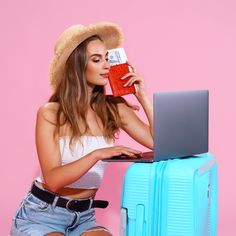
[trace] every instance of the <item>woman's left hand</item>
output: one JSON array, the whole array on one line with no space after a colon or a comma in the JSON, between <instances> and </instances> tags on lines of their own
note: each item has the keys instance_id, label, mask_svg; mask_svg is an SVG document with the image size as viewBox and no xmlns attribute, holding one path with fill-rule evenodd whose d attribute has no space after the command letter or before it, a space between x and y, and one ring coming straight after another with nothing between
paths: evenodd
<instances>
[{"instance_id":1,"label":"woman's left hand","mask_svg":"<svg viewBox=\"0 0 236 236\"><path fill-rule=\"evenodd\" d=\"M121 79L122 80L127 79L125 78L130 77L128 81L124 84L124 87L126 87L130 86L134 84L136 91L135 96L139 99L143 98L143 97L147 96L145 83L143 77L137 73L134 67L128 62L126 63L131 67L132 71L123 76Z\"/></svg>"}]
</instances>

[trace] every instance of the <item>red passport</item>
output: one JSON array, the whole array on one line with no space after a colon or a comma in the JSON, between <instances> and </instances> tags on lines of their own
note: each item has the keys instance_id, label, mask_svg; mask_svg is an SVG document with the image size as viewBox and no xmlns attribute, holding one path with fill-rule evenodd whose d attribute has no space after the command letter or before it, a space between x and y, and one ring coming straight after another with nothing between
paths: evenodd
<instances>
[{"instance_id":1,"label":"red passport","mask_svg":"<svg viewBox=\"0 0 236 236\"><path fill-rule=\"evenodd\" d=\"M116 96L123 96L121 95L131 94L136 92L135 87L134 85L129 86L125 87L123 86L130 78L131 77L125 78L127 79L121 80L121 79L124 75L130 72L129 69L129 67L127 63L122 63L124 64L119 64L111 66L109 72L109 81L113 95Z\"/></svg>"}]
</instances>

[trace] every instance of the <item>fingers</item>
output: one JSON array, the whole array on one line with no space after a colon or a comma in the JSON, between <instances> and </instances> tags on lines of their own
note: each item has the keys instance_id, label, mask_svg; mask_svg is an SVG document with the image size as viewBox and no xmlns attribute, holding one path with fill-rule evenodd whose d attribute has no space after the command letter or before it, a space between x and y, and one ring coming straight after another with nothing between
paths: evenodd
<instances>
[{"instance_id":1,"label":"fingers","mask_svg":"<svg viewBox=\"0 0 236 236\"><path fill-rule=\"evenodd\" d=\"M137 153L128 155L124 154L120 155L121 158L128 158L126 157L131 158L137 159L135 158L141 158L142 156L142 152L137 154L135 154Z\"/></svg>"},{"instance_id":2,"label":"fingers","mask_svg":"<svg viewBox=\"0 0 236 236\"><path fill-rule=\"evenodd\" d=\"M133 72L130 72L126 74L122 77L121 76L121 80L123 80L131 76L137 76L137 74Z\"/></svg>"},{"instance_id":3,"label":"fingers","mask_svg":"<svg viewBox=\"0 0 236 236\"><path fill-rule=\"evenodd\" d=\"M121 146L119 146L115 147L120 151L121 154L120 155L124 154L129 156L133 155L137 155L141 153L140 151L127 147Z\"/></svg>"},{"instance_id":4,"label":"fingers","mask_svg":"<svg viewBox=\"0 0 236 236\"><path fill-rule=\"evenodd\" d=\"M128 82L123 85L125 87L130 86L136 82L138 82L142 80L138 78L131 78Z\"/></svg>"},{"instance_id":5,"label":"fingers","mask_svg":"<svg viewBox=\"0 0 236 236\"><path fill-rule=\"evenodd\" d=\"M132 72L128 73L121 78L121 80L123 80L129 77L131 78L123 85L125 87L130 86L136 82L141 82L143 81L142 77Z\"/></svg>"},{"instance_id":6,"label":"fingers","mask_svg":"<svg viewBox=\"0 0 236 236\"><path fill-rule=\"evenodd\" d=\"M118 157L122 159L128 158L133 159L141 158L142 156L142 154L137 154L127 155L123 154Z\"/></svg>"},{"instance_id":7,"label":"fingers","mask_svg":"<svg viewBox=\"0 0 236 236\"><path fill-rule=\"evenodd\" d=\"M130 77L130 78L123 86L125 87L130 86L136 82L141 82L142 84L143 80L142 76L140 76L140 75L136 73L136 70L134 66L132 66L128 61L127 64L131 67L132 71L130 72L129 72L122 77L121 76L121 80L124 80Z\"/></svg>"},{"instance_id":8,"label":"fingers","mask_svg":"<svg viewBox=\"0 0 236 236\"><path fill-rule=\"evenodd\" d=\"M141 157L142 152L139 151L128 147L122 146L113 146L115 147L104 148L98 149L93 152L95 152L94 155L97 160L101 160L114 157L115 156L120 156L124 158L128 157L127 156L135 158Z\"/></svg>"},{"instance_id":9,"label":"fingers","mask_svg":"<svg viewBox=\"0 0 236 236\"><path fill-rule=\"evenodd\" d=\"M127 147L123 146L117 146L109 148L111 151L111 153L110 154L114 156L125 155L129 156L133 155L137 155L141 153L140 151Z\"/></svg>"}]
</instances>

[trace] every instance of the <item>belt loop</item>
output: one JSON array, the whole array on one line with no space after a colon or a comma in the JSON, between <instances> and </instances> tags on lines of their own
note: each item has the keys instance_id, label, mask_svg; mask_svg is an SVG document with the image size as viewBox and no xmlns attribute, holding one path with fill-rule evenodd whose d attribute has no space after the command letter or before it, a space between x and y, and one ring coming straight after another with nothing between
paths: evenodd
<instances>
[{"instance_id":1,"label":"belt loop","mask_svg":"<svg viewBox=\"0 0 236 236\"><path fill-rule=\"evenodd\" d=\"M90 202L89 209L91 209L93 202L93 198L89 198Z\"/></svg>"},{"instance_id":2,"label":"belt loop","mask_svg":"<svg viewBox=\"0 0 236 236\"><path fill-rule=\"evenodd\" d=\"M59 198L59 197L60 196L56 195L53 201L52 206L54 209L56 205Z\"/></svg>"},{"instance_id":3,"label":"belt loop","mask_svg":"<svg viewBox=\"0 0 236 236\"><path fill-rule=\"evenodd\" d=\"M34 180L31 185L30 192L31 190L35 184L36 180Z\"/></svg>"},{"instance_id":4,"label":"belt loop","mask_svg":"<svg viewBox=\"0 0 236 236\"><path fill-rule=\"evenodd\" d=\"M31 191L34 185L34 182L32 182L32 183L29 190L28 189L28 194L32 192Z\"/></svg>"}]
</instances>

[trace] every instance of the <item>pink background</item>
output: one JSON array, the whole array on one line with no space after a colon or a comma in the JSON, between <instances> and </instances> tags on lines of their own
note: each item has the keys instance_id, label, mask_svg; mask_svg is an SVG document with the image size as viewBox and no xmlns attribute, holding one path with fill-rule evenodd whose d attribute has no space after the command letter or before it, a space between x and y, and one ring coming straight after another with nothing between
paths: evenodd
<instances>
[{"instance_id":1,"label":"pink background","mask_svg":"<svg viewBox=\"0 0 236 236\"><path fill-rule=\"evenodd\" d=\"M107 0L96 1L54 0L48 1L44 0L38 1L26 0L24 1L0 1L1 51L1 114L0 119L1 141L1 157L0 231L2 236L9 235L11 219L16 209L29 187L33 179L38 175L39 169L34 142L35 115L38 107L47 100L51 93L48 83L48 65L52 56L54 43L59 34L69 25L77 23L86 24L104 20L117 22L123 29L125 36L124 46L130 61L145 78L151 99L153 91L206 89L210 89L210 151L216 155L219 166L219 236L233 235L236 216L236 200L235 182L236 176L235 163L235 135L236 131L235 122L236 109L235 102L236 97L235 92L236 22L236 4L234 0L204 0L192 1L188 0L150 1L115 1ZM111 164L106 174L101 188L98 194L98 198L108 199L110 203L109 209L97 211L98 221L111 229L114 235L118 235L119 217L119 207L122 179L128 164ZM146 150L129 138L122 132L119 143ZM137 104L131 96L126 98ZM144 119L143 113L139 112Z\"/></svg>"}]
</instances>

